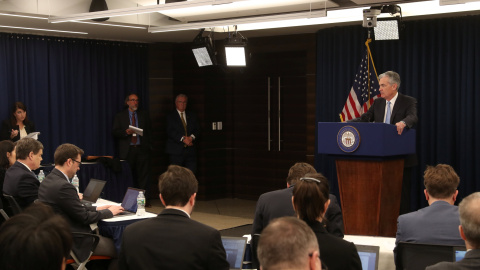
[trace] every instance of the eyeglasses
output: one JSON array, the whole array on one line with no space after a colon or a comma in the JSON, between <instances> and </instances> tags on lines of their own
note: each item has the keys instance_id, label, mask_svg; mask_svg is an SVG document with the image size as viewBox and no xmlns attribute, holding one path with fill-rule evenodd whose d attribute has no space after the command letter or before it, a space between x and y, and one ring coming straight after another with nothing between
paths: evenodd
<instances>
[{"instance_id":1,"label":"eyeglasses","mask_svg":"<svg viewBox=\"0 0 480 270\"><path fill-rule=\"evenodd\" d=\"M299 179L302 181L311 181L319 183L321 183L321 181L317 179L309 177L303 177Z\"/></svg>"},{"instance_id":2,"label":"eyeglasses","mask_svg":"<svg viewBox=\"0 0 480 270\"><path fill-rule=\"evenodd\" d=\"M129 99L129 101L135 101L133 102L138 101L139 101L139 99Z\"/></svg>"},{"instance_id":3,"label":"eyeglasses","mask_svg":"<svg viewBox=\"0 0 480 270\"><path fill-rule=\"evenodd\" d=\"M81 164L82 163L76 160L72 159L71 158L72 161L78 163L80 167Z\"/></svg>"}]
</instances>

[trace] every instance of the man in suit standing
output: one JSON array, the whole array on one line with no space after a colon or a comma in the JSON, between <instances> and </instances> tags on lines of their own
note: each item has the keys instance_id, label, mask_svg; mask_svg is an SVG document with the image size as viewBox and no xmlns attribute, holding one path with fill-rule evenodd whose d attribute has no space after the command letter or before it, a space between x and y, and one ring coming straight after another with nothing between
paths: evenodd
<instances>
[{"instance_id":1,"label":"man in suit standing","mask_svg":"<svg viewBox=\"0 0 480 270\"><path fill-rule=\"evenodd\" d=\"M418 103L415 98L399 93L398 91L401 82L399 74L393 71L387 71L379 76L379 81L381 98L376 99L368 111L357 118L350 120L350 122L372 122L392 124L396 126L397 133L401 135L404 129L414 127L418 121L416 104ZM406 156L404 166L401 197L400 215L410 211L411 168L418 164L417 158L414 154Z\"/></svg>"},{"instance_id":2,"label":"man in suit standing","mask_svg":"<svg viewBox=\"0 0 480 270\"><path fill-rule=\"evenodd\" d=\"M41 142L31 138L23 138L16 143L16 157L17 161L6 171L3 189L3 193L13 196L21 208L24 209L32 203L38 198L39 181L33 171L39 168L43 153L43 146Z\"/></svg>"},{"instance_id":3,"label":"man in suit standing","mask_svg":"<svg viewBox=\"0 0 480 270\"><path fill-rule=\"evenodd\" d=\"M124 208L116 205L96 206L87 206L81 203L76 188L69 182L80 168L81 160L81 155L85 154L82 149L72 144L62 144L55 150L54 157L55 168L46 177L41 184L37 194L40 201L52 207L54 211L63 217L68 221L73 232L80 232L89 233L92 231L90 224L96 223L101 219L110 218L122 212ZM100 236L100 241L94 253L96 255L100 255L116 257L116 253L112 238L111 239ZM86 255L81 250L85 251L84 247L89 244L79 239L75 239L73 249L78 254Z\"/></svg>"},{"instance_id":4,"label":"man in suit standing","mask_svg":"<svg viewBox=\"0 0 480 270\"><path fill-rule=\"evenodd\" d=\"M459 270L480 269L480 196L480 192L476 192L463 199L459 205L460 221L459 231L462 238L465 242L467 252L464 258L457 262L441 262L435 265L427 267L426 270Z\"/></svg>"},{"instance_id":5,"label":"man in suit standing","mask_svg":"<svg viewBox=\"0 0 480 270\"><path fill-rule=\"evenodd\" d=\"M266 227L260 238L258 247L258 251L261 267L260 269L266 270L275 269L290 269L317 270L321 270L320 252L317 240L315 235L311 228L302 220L292 217L283 217L275 220Z\"/></svg>"},{"instance_id":6,"label":"man in suit standing","mask_svg":"<svg viewBox=\"0 0 480 270\"><path fill-rule=\"evenodd\" d=\"M218 270L229 270L229 264L226 259L226 253L221 241L220 233L215 229L190 219L191 214L195 203L196 193L198 189L198 183L194 175L189 169L175 165L170 165L165 173L160 176L159 183L160 198L165 208L157 217L131 224L124 230L119 265L121 270L133 269L138 270L163 269Z\"/></svg>"},{"instance_id":7,"label":"man in suit standing","mask_svg":"<svg viewBox=\"0 0 480 270\"><path fill-rule=\"evenodd\" d=\"M167 116L167 132L168 138L166 144L166 153L169 154L170 160L170 164L182 166L190 169L195 174L197 169L196 158L196 139L197 141L200 130L196 115L190 112L186 112L188 98L185 94L180 94L176 97L175 102L176 110L171 113Z\"/></svg>"},{"instance_id":8,"label":"man in suit standing","mask_svg":"<svg viewBox=\"0 0 480 270\"><path fill-rule=\"evenodd\" d=\"M125 103L127 107L126 109L118 113L115 117L113 127L113 135L116 137L117 141L118 152L120 159L127 161L136 180L135 185L138 188L146 190L145 195L148 201L149 197L148 187L149 189L149 179L150 161L149 157L150 151L150 138L151 126L148 112L140 110L138 110L139 102L139 97L135 94L131 94L126 97ZM143 135L139 135L132 129L128 126L132 126L143 129Z\"/></svg>"},{"instance_id":9,"label":"man in suit standing","mask_svg":"<svg viewBox=\"0 0 480 270\"><path fill-rule=\"evenodd\" d=\"M458 230L458 226L460 225L458 207L454 205L458 192L457 188L460 181L459 177L451 166L444 164L438 164L436 167L428 166L424 174L425 196L429 206L413 212L399 216L397 225L396 242L396 246L400 242L409 242L431 244L454 245L464 245L463 241Z\"/></svg>"}]
</instances>

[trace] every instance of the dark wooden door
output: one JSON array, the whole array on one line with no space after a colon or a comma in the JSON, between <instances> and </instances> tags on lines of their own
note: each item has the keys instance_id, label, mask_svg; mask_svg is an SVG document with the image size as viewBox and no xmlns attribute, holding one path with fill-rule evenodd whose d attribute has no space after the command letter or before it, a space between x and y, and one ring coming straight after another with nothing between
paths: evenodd
<instances>
[{"instance_id":1,"label":"dark wooden door","mask_svg":"<svg viewBox=\"0 0 480 270\"><path fill-rule=\"evenodd\" d=\"M306 99L306 53L299 51L294 52L264 53L253 54L247 70L242 74L238 74L234 76L232 100L233 126L232 138L233 150L233 192L235 197L257 199L260 194L269 191L286 187L285 180L290 166L297 162L306 160Z\"/></svg>"}]
</instances>

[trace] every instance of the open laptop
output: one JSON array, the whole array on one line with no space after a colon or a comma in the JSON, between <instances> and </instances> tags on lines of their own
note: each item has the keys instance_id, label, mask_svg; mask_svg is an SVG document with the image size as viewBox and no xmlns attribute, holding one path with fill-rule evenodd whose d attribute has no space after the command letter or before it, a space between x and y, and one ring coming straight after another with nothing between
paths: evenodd
<instances>
[{"instance_id":1,"label":"open laptop","mask_svg":"<svg viewBox=\"0 0 480 270\"><path fill-rule=\"evenodd\" d=\"M137 208L137 198L140 191L143 191L145 194L145 190L129 187L126 192L122 201L121 205L124 209L124 212L120 213L119 215L125 216L126 215L132 215L136 214Z\"/></svg>"},{"instance_id":2,"label":"open laptop","mask_svg":"<svg viewBox=\"0 0 480 270\"><path fill-rule=\"evenodd\" d=\"M106 183L106 181L101 180L92 178L89 182L83 193L83 197L82 202L94 203L97 201Z\"/></svg>"},{"instance_id":3,"label":"open laptop","mask_svg":"<svg viewBox=\"0 0 480 270\"><path fill-rule=\"evenodd\" d=\"M460 246L454 246L454 249L455 261L459 261L463 259L464 258L467 251L466 252L466 247Z\"/></svg>"},{"instance_id":4,"label":"open laptop","mask_svg":"<svg viewBox=\"0 0 480 270\"><path fill-rule=\"evenodd\" d=\"M231 270L238 270L242 269L245 250L247 242L247 238L241 237L232 237L222 236L221 240L223 245L226 252L227 260L229 262Z\"/></svg>"},{"instance_id":5,"label":"open laptop","mask_svg":"<svg viewBox=\"0 0 480 270\"><path fill-rule=\"evenodd\" d=\"M379 254L379 246L361 245L356 245L357 250L361 261L362 267L363 270L378 270Z\"/></svg>"}]
</instances>

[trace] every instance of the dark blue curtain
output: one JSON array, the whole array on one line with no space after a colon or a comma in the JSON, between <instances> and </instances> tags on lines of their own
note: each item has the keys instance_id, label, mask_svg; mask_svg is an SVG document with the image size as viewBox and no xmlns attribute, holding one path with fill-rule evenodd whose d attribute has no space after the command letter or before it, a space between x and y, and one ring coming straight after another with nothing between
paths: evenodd
<instances>
[{"instance_id":1,"label":"dark blue curtain","mask_svg":"<svg viewBox=\"0 0 480 270\"><path fill-rule=\"evenodd\" d=\"M402 81L399 91L418 99L417 152L420 164L414 168L412 178L412 210L427 206L423 193L423 172L427 166L442 163L452 165L461 178L458 201L471 193L480 190L480 169L478 165L480 154L480 98L480 37L474 29L480 29L480 16L463 16L465 17L422 20L406 22L402 39L397 41L373 41L371 47L376 69L379 74L391 69L401 74ZM322 30L317 33L317 100L316 121L321 122L330 122L339 121L339 116L348 95L365 47L364 43L367 38L366 29L359 26L338 27ZM316 155L315 164L317 169L325 174L332 182L332 190L339 195L334 161L330 158L322 155Z\"/></svg>"},{"instance_id":2,"label":"dark blue curtain","mask_svg":"<svg viewBox=\"0 0 480 270\"><path fill-rule=\"evenodd\" d=\"M56 147L63 143L72 143L84 149L87 155L114 155L114 139L112 135L112 127L114 115L124 108L124 100L127 93L133 92L138 94L143 106L148 104L148 46L143 44L50 37L0 33L0 42L0 119L7 119L11 111L11 107L15 101L22 101L27 107L27 117L35 123L37 131L41 132L39 139L44 145L44 163L53 161L53 154Z\"/></svg>"}]
</instances>

